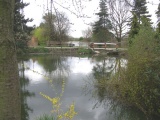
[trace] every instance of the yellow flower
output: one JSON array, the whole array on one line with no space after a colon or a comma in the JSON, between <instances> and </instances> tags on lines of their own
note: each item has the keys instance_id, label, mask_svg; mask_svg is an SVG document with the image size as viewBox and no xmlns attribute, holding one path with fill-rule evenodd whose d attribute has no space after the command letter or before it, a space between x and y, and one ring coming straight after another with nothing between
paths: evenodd
<instances>
[{"instance_id":1,"label":"yellow flower","mask_svg":"<svg viewBox=\"0 0 160 120\"><path fill-rule=\"evenodd\" d=\"M61 116L60 114L58 117L58 120L63 118L62 114Z\"/></svg>"},{"instance_id":2,"label":"yellow flower","mask_svg":"<svg viewBox=\"0 0 160 120\"><path fill-rule=\"evenodd\" d=\"M52 98L52 104L55 105L59 102L60 98L58 97L56 98Z\"/></svg>"},{"instance_id":3,"label":"yellow flower","mask_svg":"<svg viewBox=\"0 0 160 120\"><path fill-rule=\"evenodd\" d=\"M75 115L77 115L77 112L75 112L74 107L75 107L74 103L70 105L69 109L65 114L64 112L64 117L66 118L70 118L68 119L72 120Z\"/></svg>"}]
</instances>

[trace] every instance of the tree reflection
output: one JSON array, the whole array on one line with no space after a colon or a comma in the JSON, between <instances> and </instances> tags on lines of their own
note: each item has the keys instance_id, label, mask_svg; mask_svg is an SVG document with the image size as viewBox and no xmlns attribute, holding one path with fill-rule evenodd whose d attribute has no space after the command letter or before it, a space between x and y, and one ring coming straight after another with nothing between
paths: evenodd
<instances>
[{"instance_id":1,"label":"tree reflection","mask_svg":"<svg viewBox=\"0 0 160 120\"><path fill-rule=\"evenodd\" d=\"M44 68L46 72L51 73L54 71L62 73L65 73L66 71L70 71L69 70L68 64L64 61L66 61L66 58L64 57L58 56L60 55L46 55L45 57L43 56L39 56L36 58L39 64Z\"/></svg>"},{"instance_id":2,"label":"tree reflection","mask_svg":"<svg viewBox=\"0 0 160 120\"><path fill-rule=\"evenodd\" d=\"M43 73L38 73L43 77L41 78L46 79L46 76L48 80L52 87L52 85L54 85L54 89L58 89L59 88L57 87L62 88L58 86L61 86L62 85L62 81L67 80L67 76L69 75L70 71L69 63L68 63L66 58L68 57L62 57L58 55L39 55L37 56L32 56L30 60L31 60L30 62L26 63L26 66L30 68L30 70L34 72L34 71L39 72L39 70L37 66L37 65L42 67L42 69Z\"/></svg>"},{"instance_id":3,"label":"tree reflection","mask_svg":"<svg viewBox=\"0 0 160 120\"><path fill-rule=\"evenodd\" d=\"M119 75L120 71L126 67L127 61L126 59L115 57L97 57L92 59L95 59L91 61L97 62L97 63L93 68L92 70L93 76L90 76L86 82L84 89L85 94L91 94L95 101L95 106L94 104L93 108L98 108L96 107L102 106L107 109L109 109L110 113L107 112L106 114L107 118L113 119L114 117L114 120L145 120L145 118L141 112L137 111L137 109L129 108L126 107L114 100L110 98L109 93L107 86L110 82L111 77L116 76L114 75Z\"/></svg>"},{"instance_id":4,"label":"tree reflection","mask_svg":"<svg viewBox=\"0 0 160 120\"><path fill-rule=\"evenodd\" d=\"M107 92L107 86L109 79L110 81L111 76L116 75L114 74L120 72L120 71L124 66L125 68L126 61L125 59L113 57L106 57L102 59L101 62L98 63L94 66L92 72L93 70L93 75L94 79L93 77L94 83L93 81L94 86L94 90L97 96L99 103L103 103L104 100L105 102L105 98L108 97Z\"/></svg>"},{"instance_id":5,"label":"tree reflection","mask_svg":"<svg viewBox=\"0 0 160 120\"><path fill-rule=\"evenodd\" d=\"M19 65L19 71L20 77L21 91L21 120L29 120L29 112L33 112L33 110L28 106L27 102L27 98L30 97L34 97L35 95L32 91L32 93L27 90L26 87L27 86L29 85L29 79L27 78L25 78L25 73L24 75L25 70L24 65L24 61L21 61Z\"/></svg>"}]
</instances>

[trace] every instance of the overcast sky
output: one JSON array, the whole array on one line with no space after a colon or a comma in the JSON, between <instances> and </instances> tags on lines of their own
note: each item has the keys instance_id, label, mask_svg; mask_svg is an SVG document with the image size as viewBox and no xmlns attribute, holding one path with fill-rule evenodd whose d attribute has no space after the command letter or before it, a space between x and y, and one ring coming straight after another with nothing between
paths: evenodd
<instances>
[{"instance_id":1,"label":"overcast sky","mask_svg":"<svg viewBox=\"0 0 160 120\"><path fill-rule=\"evenodd\" d=\"M99 4L99 0L91 0L88 2L87 2L88 0L82 0L83 2L81 5L83 9L84 10L80 9L74 8L74 5L70 2L73 0L54 0L58 3L67 8L69 8L69 10L67 10L63 8L57 4L55 4L55 7L58 8L58 11L64 11L67 15L70 21L71 25L70 35L78 38L82 36L82 30L88 29L86 28L90 26L88 24L95 21L96 20L96 16L94 14L95 12L99 12L98 8ZM42 21L42 17L47 11L47 0L24 0L23 1L31 4L24 9L24 14L26 18L32 18L34 19L33 22L27 24L30 25L30 26L33 25L39 26L39 25ZM159 0L146 0L151 4L147 4L147 5L149 12L152 16L152 22L156 23L157 20L155 15L155 11L156 11L158 6ZM87 15L87 18L77 18L76 14L75 16L74 13L79 14L84 15L82 14ZM75 12L73 13L70 12L70 11ZM48 0L49 1L51 0ZM91 18L88 18L89 17Z\"/></svg>"}]
</instances>

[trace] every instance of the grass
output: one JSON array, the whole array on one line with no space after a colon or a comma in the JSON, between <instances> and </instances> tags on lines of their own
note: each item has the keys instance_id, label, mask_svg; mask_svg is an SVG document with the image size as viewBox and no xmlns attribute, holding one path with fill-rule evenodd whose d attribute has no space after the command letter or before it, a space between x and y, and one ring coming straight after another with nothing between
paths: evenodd
<instances>
[{"instance_id":1,"label":"grass","mask_svg":"<svg viewBox=\"0 0 160 120\"><path fill-rule=\"evenodd\" d=\"M44 115L36 119L37 120L56 120L56 118L54 116L50 115L48 115L44 114Z\"/></svg>"},{"instance_id":2,"label":"grass","mask_svg":"<svg viewBox=\"0 0 160 120\"><path fill-rule=\"evenodd\" d=\"M29 49L29 53L49 53L50 52L49 49L43 47L39 47L33 48L35 47L30 47Z\"/></svg>"}]
</instances>

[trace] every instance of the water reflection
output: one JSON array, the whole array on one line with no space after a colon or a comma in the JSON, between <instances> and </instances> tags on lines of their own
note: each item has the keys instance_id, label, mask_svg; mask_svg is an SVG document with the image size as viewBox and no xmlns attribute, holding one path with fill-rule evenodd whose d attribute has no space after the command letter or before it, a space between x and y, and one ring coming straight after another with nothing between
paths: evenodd
<instances>
[{"instance_id":1,"label":"water reflection","mask_svg":"<svg viewBox=\"0 0 160 120\"><path fill-rule=\"evenodd\" d=\"M106 114L105 118L102 119L104 119L106 118L110 120L144 120L146 119L143 113L138 110L134 108L127 107L123 105L112 99L110 99L107 89L108 80L110 80L110 77L121 71L122 69L126 67L127 61L126 59L115 57L102 57L100 60L98 57L97 61L100 61L92 68L93 76L90 76L85 85L84 90L85 94L87 94L91 95L91 97L95 99L95 103L93 107L93 109L96 109L100 107L104 107L106 110L107 111L103 114Z\"/></svg>"},{"instance_id":2,"label":"water reflection","mask_svg":"<svg viewBox=\"0 0 160 120\"><path fill-rule=\"evenodd\" d=\"M63 96L61 100L64 107L61 109L66 110L67 106L74 101L75 103L75 108L78 113L74 120L132 120L144 119L141 116L139 111L130 108L126 108L110 100L107 95L107 91L105 85L105 81L109 80L110 77L125 67L127 60L122 58L110 57L83 57L85 58L77 57L71 57L46 55L44 56L33 56L23 62L25 69L20 75L25 81L23 87L23 91L28 90L25 94L28 93L32 93L27 95L23 101L26 105L27 103L29 107L25 106L22 108L26 108L26 112L27 110L29 114L23 117L27 119L32 120L44 114L49 114L52 109L52 104L41 96L38 94L41 92L51 97L55 97L62 92L61 91L62 81L64 80L66 84L65 87L65 91ZM82 92L82 88L84 88L85 96ZM50 79L48 80L46 79L46 75ZM34 91L35 97L32 96ZM33 112L30 110L33 109ZM28 108L31 107L31 109Z\"/></svg>"},{"instance_id":3,"label":"water reflection","mask_svg":"<svg viewBox=\"0 0 160 120\"><path fill-rule=\"evenodd\" d=\"M28 106L27 99L29 97L34 97L35 95L32 91L32 93L27 90L26 87L27 86L29 85L29 79L25 78L25 73L24 75L25 71L25 70L23 66L24 66L24 62L22 61L18 62L22 64L19 64L19 71L20 77L21 91L21 120L29 120L29 112L33 112L33 110Z\"/></svg>"}]
</instances>

